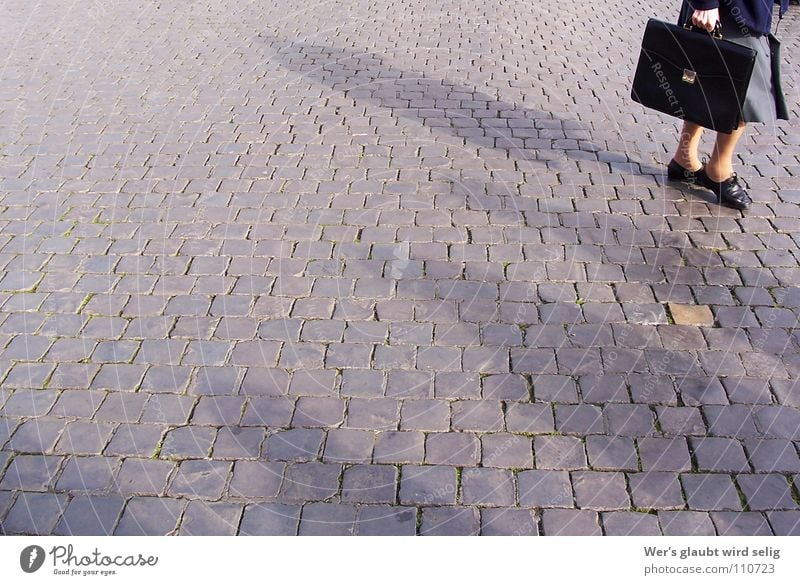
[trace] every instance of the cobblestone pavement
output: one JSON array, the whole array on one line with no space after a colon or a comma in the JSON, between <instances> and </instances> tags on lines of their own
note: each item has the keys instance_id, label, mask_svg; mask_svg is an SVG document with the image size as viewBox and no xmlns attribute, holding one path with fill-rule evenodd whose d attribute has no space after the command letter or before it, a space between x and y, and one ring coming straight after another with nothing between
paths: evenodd
<instances>
[{"instance_id":1,"label":"cobblestone pavement","mask_svg":"<svg viewBox=\"0 0 800 585\"><path fill-rule=\"evenodd\" d=\"M738 167L757 201L746 215L710 204L703 192L663 180L677 124L632 103L627 94L644 23L650 15L674 20L678 1L565 3L555 0L386 0L322 2L301 8L289 0L107 1L5 0L0 27L0 524L5 534L800 534L800 333L800 137L799 14L783 20L786 92L795 120L749 130Z\"/></svg>"}]
</instances>

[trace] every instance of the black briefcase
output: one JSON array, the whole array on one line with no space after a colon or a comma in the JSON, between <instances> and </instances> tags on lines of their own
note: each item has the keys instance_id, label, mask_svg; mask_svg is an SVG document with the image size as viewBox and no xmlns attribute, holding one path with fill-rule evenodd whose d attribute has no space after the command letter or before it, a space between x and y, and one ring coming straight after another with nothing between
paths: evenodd
<instances>
[{"instance_id":1,"label":"black briefcase","mask_svg":"<svg viewBox=\"0 0 800 585\"><path fill-rule=\"evenodd\" d=\"M754 66L756 54L753 49L722 39L718 30L712 33L661 21L650 19L646 27L631 94L633 100L657 111L680 118L723 133L729 133L738 127L742 119L742 108Z\"/></svg>"}]
</instances>

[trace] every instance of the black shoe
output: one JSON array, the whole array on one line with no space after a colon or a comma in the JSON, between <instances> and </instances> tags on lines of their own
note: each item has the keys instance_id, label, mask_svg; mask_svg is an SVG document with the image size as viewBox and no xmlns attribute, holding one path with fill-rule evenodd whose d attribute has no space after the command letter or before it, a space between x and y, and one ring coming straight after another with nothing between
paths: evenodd
<instances>
[{"instance_id":1,"label":"black shoe","mask_svg":"<svg viewBox=\"0 0 800 585\"><path fill-rule=\"evenodd\" d=\"M722 182L717 182L710 179L703 168L696 173L698 182L704 187L712 191L718 198L720 204L740 210L744 210L750 207L752 200L746 191L738 182L738 177L735 172L732 177Z\"/></svg>"},{"instance_id":2,"label":"black shoe","mask_svg":"<svg viewBox=\"0 0 800 585\"><path fill-rule=\"evenodd\" d=\"M697 173L700 171L692 171L683 167L673 159L672 159L667 167L667 175L670 180L694 182L697 180Z\"/></svg>"}]
</instances>

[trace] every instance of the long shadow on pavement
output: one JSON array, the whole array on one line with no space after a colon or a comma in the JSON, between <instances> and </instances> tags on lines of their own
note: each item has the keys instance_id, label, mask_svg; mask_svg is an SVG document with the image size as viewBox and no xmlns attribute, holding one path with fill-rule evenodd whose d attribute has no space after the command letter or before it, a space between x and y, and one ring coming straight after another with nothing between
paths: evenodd
<instances>
[{"instance_id":1,"label":"long shadow on pavement","mask_svg":"<svg viewBox=\"0 0 800 585\"><path fill-rule=\"evenodd\" d=\"M309 43L297 40L282 40L273 35L262 33L258 39L269 44L274 54L272 61L314 83L323 84L351 99L389 109L393 115L418 123L436 133L446 133L461 139L473 147L497 149L517 161L530 161L550 168L558 167L558 160L596 161L603 148L587 138L590 128L576 120L563 120L546 111L532 109L506 101L467 85L459 85L423 72L410 72L385 64L390 55ZM636 162L625 153L607 152L603 158L613 170L632 176L653 176L660 180L664 173L663 168Z\"/></svg>"}]
</instances>

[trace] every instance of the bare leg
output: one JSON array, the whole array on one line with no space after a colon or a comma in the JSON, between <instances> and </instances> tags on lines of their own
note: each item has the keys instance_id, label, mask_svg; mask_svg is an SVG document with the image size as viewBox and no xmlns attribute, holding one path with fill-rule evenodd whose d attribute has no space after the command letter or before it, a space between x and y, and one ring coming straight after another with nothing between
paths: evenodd
<instances>
[{"instance_id":1,"label":"bare leg","mask_svg":"<svg viewBox=\"0 0 800 585\"><path fill-rule=\"evenodd\" d=\"M696 171L700 169L702 165L699 158L698 150L703 130L702 127L691 122L685 121L681 133L677 149L673 159L684 168L690 171Z\"/></svg>"},{"instance_id":2,"label":"bare leg","mask_svg":"<svg viewBox=\"0 0 800 585\"><path fill-rule=\"evenodd\" d=\"M729 179L734 174L733 165L733 156L738 142L743 135L745 130L745 124L743 123L735 130L731 134L717 133L715 145L710 159L706 167L706 173L711 180L719 182Z\"/></svg>"},{"instance_id":3,"label":"bare leg","mask_svg":"<svg viewBox=\"0 0 800 585\"><path fill-rule=\"evenodd\" d=\"M744 133L746 125L742 124L730 134L717 133L716 140L711 159L702 171L697 175L699 183L716 194L721 204L737 209L744 210L750 207L752 200L747 192L742 188L733 172L733 156L737 143Z\"/></svg>"}]
</instances>

